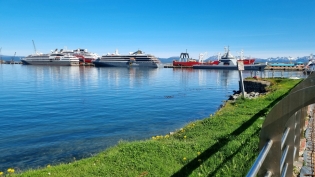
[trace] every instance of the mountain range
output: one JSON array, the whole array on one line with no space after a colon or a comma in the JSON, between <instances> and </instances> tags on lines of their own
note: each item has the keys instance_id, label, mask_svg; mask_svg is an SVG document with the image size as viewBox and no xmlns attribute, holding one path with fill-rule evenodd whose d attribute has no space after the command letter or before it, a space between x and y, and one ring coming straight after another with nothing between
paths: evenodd
<instances>
[{"instance_id":1,"label":"mountain range","mask_svg":"<svg viewBox=\"0 0 315 177\"><path fill-rule=\"evenodd\" d=\"M304 63L308 63L310 59L310 56L303 56L305 57L300 57L293 59L292 59L288 57L278 57L264 58L255 58L255 63L266 63L264 62L273 63L292 63L290 62L297 63L299 62ZM159 58L159 60L163 63L172 63L173 60L179 60L179 57L171 57L167 58ZM203 60L205 61L214 61L218 59L218 56L216 55L214 56L212 56L206 59ZM238 55L237 58L239 58ZM197 58L196 60L198 60Z\"/></svg>"}]
</instances>

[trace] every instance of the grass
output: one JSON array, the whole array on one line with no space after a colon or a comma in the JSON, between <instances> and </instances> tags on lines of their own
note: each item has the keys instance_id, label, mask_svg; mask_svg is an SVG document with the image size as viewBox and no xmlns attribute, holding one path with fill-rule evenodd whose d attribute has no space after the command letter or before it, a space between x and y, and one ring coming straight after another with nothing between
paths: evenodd
<instances>
[{"instance_id":1,"label":"grass","mask_svg":"<svg viewBox=\"0 0 315 177\"><path fill-rule=\"evenodd\" d=\"M117 145L102 152L93 157L54 166L49 166L39 169L32 169L22 172L17 172L10 174L6 172L2 175L7 176L38 177L47 176L66 177L73 176L77 177L82 176L130 176L134 177L169 176L177 177L188 176L245 176L251 167L259 152L258 146L259 142L259 133L265 117L273 106L287 94L300 80L278 79L266 79L272 83L268 89L270 93L255 99L238 99L234 102L229 102L214 114L205 119L189 123L184 127L171 135L158 135L146 140L129 142L121 141Z\"/></svg>"}]
</instances>

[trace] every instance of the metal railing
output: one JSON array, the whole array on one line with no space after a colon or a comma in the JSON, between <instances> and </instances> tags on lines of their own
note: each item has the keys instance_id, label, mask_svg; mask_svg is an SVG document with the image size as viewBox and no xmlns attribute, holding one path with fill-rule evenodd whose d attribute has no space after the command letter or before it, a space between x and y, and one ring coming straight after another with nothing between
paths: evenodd
<instances>
[{"instance_id":1,"label":"metal railing","mask_svg":"<svg viewBox=\"0 0 315 177\"><path fill-rule=\"evenodd\" d=\"M310 105L315 103L315 73L314 73L297 85L288 95L275 105L266 117L261 130L259 147L261 150L256 160L247 175L247 177L262 176L284 176L282 177L292 176L293 172L293 162L298 160L300 145L300 139L303 134L304 123L307 115L307 107Z\"/></svg>"}]
</instances>

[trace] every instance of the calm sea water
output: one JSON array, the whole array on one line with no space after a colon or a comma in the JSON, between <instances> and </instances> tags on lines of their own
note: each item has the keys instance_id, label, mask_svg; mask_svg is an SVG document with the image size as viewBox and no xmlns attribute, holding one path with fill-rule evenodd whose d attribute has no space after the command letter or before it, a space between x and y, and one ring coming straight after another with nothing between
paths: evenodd
<instances>
[{"instance_id":1,"label":"calm sea water","mask_svg":"<svg viewBox=\"0 0 315 177\"><path fill-rule=\"evenodd\" d=\"M61 162L67 162L90 156L116 144L121 140L135 140L146 139L156 135L163 135L180 128L189 122L207 117L215 112L234 90L238 90L239 75L237 71L180 69L162 68L153 69L145 68L105 68L77 66L50 66L10 65L0 65L0 143L0 171L12 168L23 170L30 168L44 167L48 164L57 164ZM245 77L252 76L253 72L244 72Z\"/></svg>"}]
</instances>

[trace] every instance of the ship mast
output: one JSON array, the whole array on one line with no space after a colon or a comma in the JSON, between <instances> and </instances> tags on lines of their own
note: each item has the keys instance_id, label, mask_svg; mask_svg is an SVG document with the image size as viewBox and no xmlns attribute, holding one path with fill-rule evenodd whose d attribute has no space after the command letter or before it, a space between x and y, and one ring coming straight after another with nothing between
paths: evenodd
<instances>
[{"instance_id":1,"label":"ship mast","mask_svg":"<svg viewBox=\"0 0 315 177\"><path fill-rule=\"evenodd\" d=\"M35 45L34 40L32 40L34 49L35 50L35 54L37 54L36 48Z\"/></svg>"}]
</instances>

